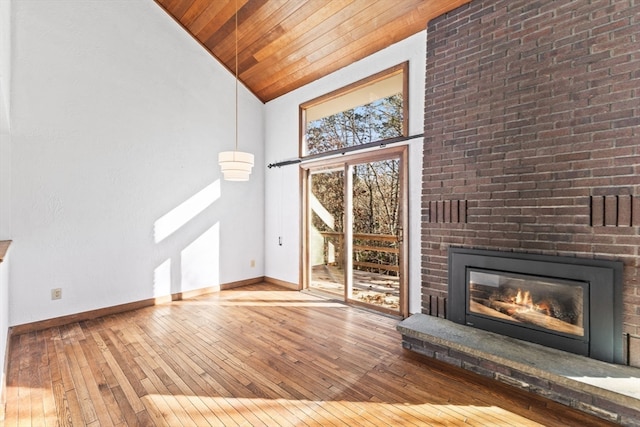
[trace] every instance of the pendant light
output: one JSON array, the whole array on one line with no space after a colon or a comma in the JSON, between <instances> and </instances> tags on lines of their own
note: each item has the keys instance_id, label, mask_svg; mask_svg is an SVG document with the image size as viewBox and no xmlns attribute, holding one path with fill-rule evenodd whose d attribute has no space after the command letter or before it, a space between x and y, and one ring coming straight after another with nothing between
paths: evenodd
<instances>
[{"instance_id":1,"label":"pendant light","mask_svg":"<svg viewBox=\"0 0 640 427\"><path fill-rule=\"evenodd\" d=\"M230 151L220 152L218 156L219 165L223 174L223 179L227 181L248 181L254 162L254 155L246 152L238 151L238 87L239 83L238 72L238 9L237 0L235 2L235 151Z\"/></svg>"}]
</instances>

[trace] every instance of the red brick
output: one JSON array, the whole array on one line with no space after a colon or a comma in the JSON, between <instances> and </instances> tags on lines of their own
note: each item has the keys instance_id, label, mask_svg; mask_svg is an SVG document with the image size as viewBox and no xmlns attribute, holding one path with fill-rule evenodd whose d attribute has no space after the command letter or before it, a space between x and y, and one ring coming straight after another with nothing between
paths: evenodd
<instances>
[{"instance_id":1,"label":"red brick","mask_svg":"<svg viewBox=\"0 0 640 427\"><path fill-rule=\"evenodd\" d=\"M444 203L443 214L443 222L448 223L452 222L451 221L451 200L447 200L442 203Z\"/></svg>"},{"instance_id":2,"label":"red brick","mask_svg":"<svg viewBox=\"0 0 640 427\"><path fill-rule=\"evenodd\" d=\"M452 201L451 202L451 222L454 223L458 223L459 221L459 200L454 200Z\"/></svg>"},{"instance_id":3,"label":"red brick","mask_svg":"<svg viewBox=\"0 0 640 427\"><path fill-rule=\"evenodd\" d=\"M461 200L459 204L459 213L460 223L466 223L467 221L467 201L465 200ZM640 214L639 216L639 226L640 224ZM640 206L638 210L640 211Z\"/></svg>"},{"instance_id":4,"label":"red brick","mask_svg":"<svg viewBox=\"0 0 640 427\"><path fill-rule=\"evenodd\" d=\"M632 196L628 195L623 196L618 196L618 213L617 226L631 226L631 214L632 200Z\"/></svg>"},{"instance_id":5,"label":"red brick","mask_svg":"<svg viewBox=\"0 0 640 427\"><path fill-rule=\"evenodd\" d=\"M637 196L637 195L632 197L632 225L635 226L640 226L640 196Z\"/></svg>"},{"instance_id":6,"label":"red brick","mask_svg":"<svg viewBox=\"0 0 640 427\"><path fill-rule=\"evenodd\" d=\"M618 200L617 196L606 196L604 204L604 220L605 226L616 226L618 218Z\"/></svg>"},{"instance_id":7,"label":"red brick","mask_svg":"<svg viewBox=\"0 0 640 427\"><path fill-rule=\"evenodd\" d=\"M629 342L628 346L629 350L628 352L630 356L628 364L635 367L640 367L640 336L629 336Z\"/></svg>"},{"instance_id":8,"label":"red brick","mask_svg":"<svg viewBox=\"0 0 640 427\"><path fill-rule=\"evenodd\" d=\"M600 196L593 196L591 199L591 226L602 226L605 224L604 215L604 197Z\"/></svg>"}]
</instances>

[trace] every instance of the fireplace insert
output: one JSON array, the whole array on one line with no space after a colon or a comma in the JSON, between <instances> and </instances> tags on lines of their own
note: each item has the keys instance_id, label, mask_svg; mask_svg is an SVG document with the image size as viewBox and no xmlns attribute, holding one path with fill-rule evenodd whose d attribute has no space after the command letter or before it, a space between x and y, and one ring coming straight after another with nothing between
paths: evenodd
<instances>
[{"instance_id":1,"label":"fireplace insert","mask_svg":"<svg viewBox=\"0 0 640 427\"><path fill-rule=\"evenodd\" d=\"M622 296L621 288L622 262L527 254L459 248L449 248L449 292L447 302L447 317L455 322L609 362L623 363L621 318Z\"/></svg>"}]
</instances>

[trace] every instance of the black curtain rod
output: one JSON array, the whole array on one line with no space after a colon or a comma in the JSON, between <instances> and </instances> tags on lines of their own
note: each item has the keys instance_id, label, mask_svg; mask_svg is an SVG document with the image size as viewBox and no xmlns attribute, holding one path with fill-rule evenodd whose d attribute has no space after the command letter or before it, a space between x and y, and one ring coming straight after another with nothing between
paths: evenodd
<instances>
[{"instance_id":1,"label":"black curtain rod","mask_svg":"<svg viewBox=\"0 0 640 427\"><path fill-rule=\"evenodd\" d=\"M280 167L292 164L296 164L300 163L304 160L313 160L325 157L341 154L343 155L349 152L376 147L384 147L390 144L401 142L421 137L424 137L424 133L408 136L402 136L364 144L347 147L338 150L306 156L303 158L292 159L269 164L267 167L270 169L274 167Z\"/></svg>"},{"instance_id":2,"label":"black curtain rod","mask_svg":"<svg viewBox=\"0 0 640 427\"><path fill-rule=\"evenodd\" d=\"M282 161L274 163L272 163L267 166L269 169L275 167L280 167L292 164L296 164L301 162L302 160L298 158L299 159L294 159Z\"/></svg>"}]
</instances>

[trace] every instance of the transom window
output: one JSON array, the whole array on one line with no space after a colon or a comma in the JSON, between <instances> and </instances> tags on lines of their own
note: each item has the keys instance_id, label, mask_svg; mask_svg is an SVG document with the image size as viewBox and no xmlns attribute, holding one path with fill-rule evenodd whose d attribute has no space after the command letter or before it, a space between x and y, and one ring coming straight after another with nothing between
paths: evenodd
<instances>
[{"instance_id":1,"label":"transom window","mask_svg":"<svg viewBox=\"0 0 640 427\"><path fill-rule=\"evenodd\" d=\"M408 63L404 63L390 69L308 102L301 105L301 157L307 157L325 153L339 152L352 147L365 146L382 142L407 135L407 75Z\"/></svg>"}]
</instances>

